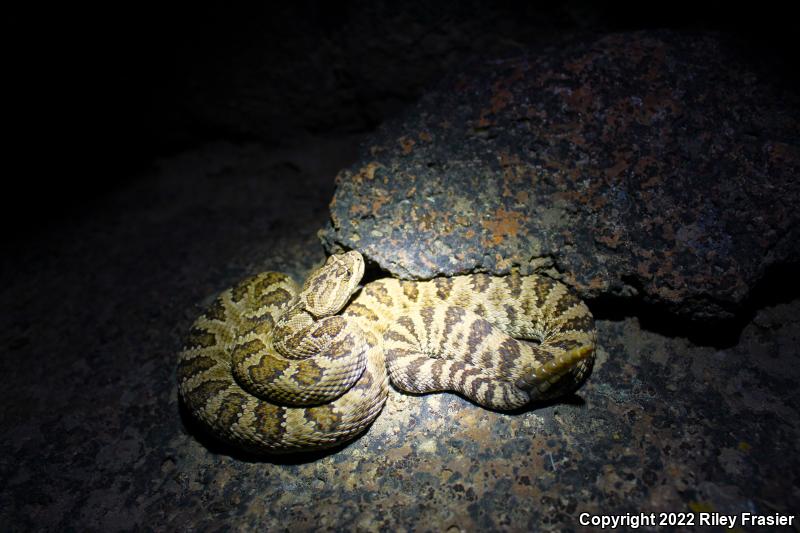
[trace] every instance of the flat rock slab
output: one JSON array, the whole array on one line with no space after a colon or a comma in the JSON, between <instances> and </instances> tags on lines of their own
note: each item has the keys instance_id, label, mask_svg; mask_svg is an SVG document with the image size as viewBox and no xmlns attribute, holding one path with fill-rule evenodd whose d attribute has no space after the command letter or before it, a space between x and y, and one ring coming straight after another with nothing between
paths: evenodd
<instances>
[{"instance_id":1,"label":"flat rock slab","mask_svg":"<svg viewBox=\"0 0 800 533\"><path fill-rule=\"evenodd\" d=\"M738 59L733 47L714 35L663 33L617 34L516 58L473 65L425 96L403 119L383 126L363 148L360 162L339 174L337 190L330 206L331 222L320 234L329 252L354 248L395 276L414 280L481 270L503 275L515 267L524 273L545 269L575 288L586 299L605 295L642 297L688 319L711 320L731 318L769 266L798 260L800 147L797 96L770 81L770 75Z\"/></svg>"}]
</instances>

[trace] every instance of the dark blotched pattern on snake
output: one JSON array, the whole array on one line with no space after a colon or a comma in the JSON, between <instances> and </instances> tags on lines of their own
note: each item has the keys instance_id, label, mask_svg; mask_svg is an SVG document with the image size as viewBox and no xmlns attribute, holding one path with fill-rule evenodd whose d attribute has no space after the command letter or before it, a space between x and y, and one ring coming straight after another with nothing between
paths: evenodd
<instances>
[{"instance_id":1,"label":"dark blotched pattern on snake","mask_svg":"<svg viewBox=\"0 0 800 533\"><path fill-rule=\"evenodd\" d=\"M218 438L254 452L283 453L324 449L350 440L367 428L380 412L388 396L388 379L399 389L414 393L454 391L489 409L508 410L570 392L579 387L592 371L595 347L594 321L588 308L561 284L543 276L495 276L476 274L420 282L383 279L358 287L364 271L363 258L357 251L331 256L323 267L313 272L300 289L286 274L268 272L253 277L222 293L194 324L178 363L179 394L190 412Z\"/></svg>"}]
</instances>

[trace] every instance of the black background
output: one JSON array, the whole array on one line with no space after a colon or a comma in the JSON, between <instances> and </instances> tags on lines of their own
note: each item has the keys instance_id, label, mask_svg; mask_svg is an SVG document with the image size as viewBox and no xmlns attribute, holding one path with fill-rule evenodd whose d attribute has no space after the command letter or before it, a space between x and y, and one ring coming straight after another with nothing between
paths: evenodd
<instances>
[{"instance_id":1,"label":"black background","mask_svg":"<svg viewBox=\"0 0 800 533\"><path fill-rule=\"evenodd\" d=\"M218 139L262 142L265 146L294 143L306 136L366 131L400 111L447 70L470 58L511 55L582 34L654 28L720 31L730 36L748 58L796 85L793 45L799 24L785 9L766 3L693 2L684 4L647 2L601 3L574 0L569 2L431 3L354 2L338 3L294 2L283 7L233 8L186 6L41 7L14 9L4 15L5 152L3 231L5 240L27 239L45 227L88 214L109 193L143 174L155 158Z\"/></svg>"}]
</instances>

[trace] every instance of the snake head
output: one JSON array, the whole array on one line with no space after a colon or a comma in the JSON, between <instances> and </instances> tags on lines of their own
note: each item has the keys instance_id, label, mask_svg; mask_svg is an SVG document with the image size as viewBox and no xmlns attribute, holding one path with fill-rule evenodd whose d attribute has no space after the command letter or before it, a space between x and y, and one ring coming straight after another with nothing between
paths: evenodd
<instances>
[{"instance_id":1,"label":"snake head","mask_svg":"<svg viewBox=\"0 0 800 533\"><path fill-rule=\"evenodd\" d=\"M338 254L330 256L324 265L312 273L304 283L300 296L302 302L305 309L317 318L334 315L343 308L357 288L364 273L364 259L358 251L350 251L343 254Z\"/></svg>"}]
</instances>

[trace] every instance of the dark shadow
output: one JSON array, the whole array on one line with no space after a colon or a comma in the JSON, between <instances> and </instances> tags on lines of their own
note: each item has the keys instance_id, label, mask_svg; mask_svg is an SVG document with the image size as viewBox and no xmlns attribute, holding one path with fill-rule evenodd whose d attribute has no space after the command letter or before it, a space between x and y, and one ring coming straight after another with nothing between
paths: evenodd
<instances>
[{"instance_id":1,"label":"dark shadow","mask_svg":"<svg viewBox=\"0 0 800 533\"><path fill-rule=\"evenodd\" d=\"M719 306L730 313L730 318L721 320L693 320L679 314L682 310L646 301L640 297L630 298L608 295L587 300L587 303L596 319L617 321L629 317L638 317L642 329L671 337L685 337L695 344L720 349L727 348L737 344L743 330L754 318L758 311L767 307L790 302L800 297L800 261L768 267L761 278L753 287L749 296L739 306L726 302L718 302ZM634 279L624 280L642 293L641 286L638 286ZM685 302L686 306L691 307L695 302Z\"/></svg>"},{"instance_id":2,"label":"dark shadow","mask_svg":"<svg viewBox=\"0 0 800 533\"><path fill-rule=\"evenodd\" d=\"M535 411L551 407L556 407L562 405L567 405L581 408L586 405L586 401L580 396L574 392L569 394L545 400L532 402L520 408L509 411L498 411L504 414L515 416L522 415Z\"/></svg>"},{"instance_id":3,"label":"dark shadow","mask_svg":"<svg viewBox=\"0 0 800 533\"><path fill-rule=\"evenodd\" d=\"M377 263L365 257L365 271L361 284L364 286L373 281L390 277L392 276L388 271L381 269Z\"/></svg>"}]
</instances>

